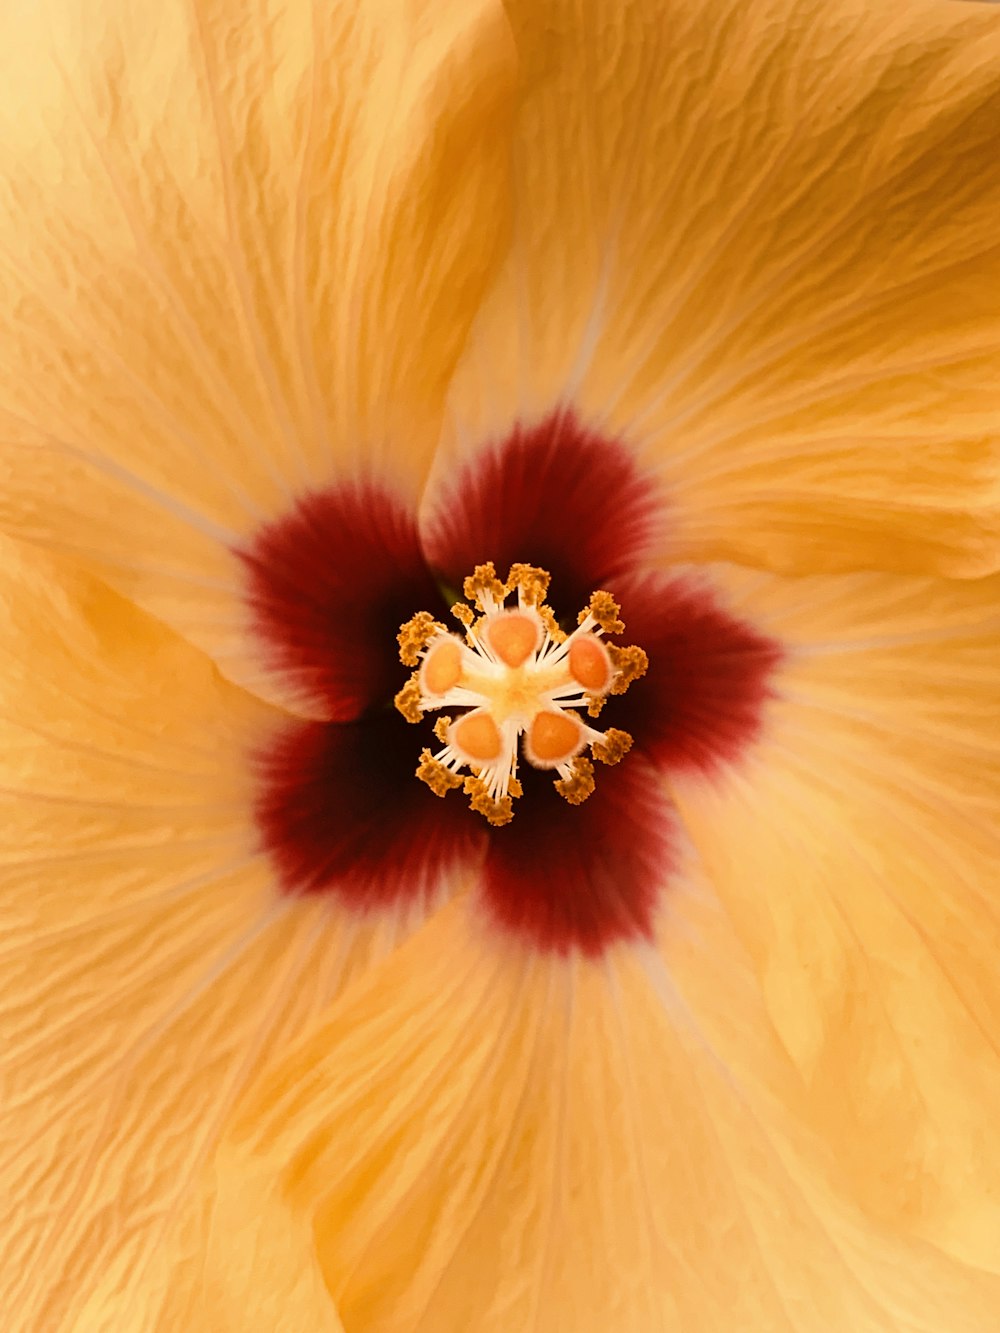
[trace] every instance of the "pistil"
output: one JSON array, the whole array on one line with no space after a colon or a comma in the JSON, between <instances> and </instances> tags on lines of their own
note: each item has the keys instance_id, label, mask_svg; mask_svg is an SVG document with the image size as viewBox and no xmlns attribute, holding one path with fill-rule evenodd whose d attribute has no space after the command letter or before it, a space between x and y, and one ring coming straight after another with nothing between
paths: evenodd
<instances>
[{"instance_id":1,"label":"pistil","mask_svg":"<svg viewBox=\"0 0 1000 1333\"><path fill-rule=\"evenodd\" d=\"M571 635L564 632L545 600L550 580L548 572L526 564L513 565L505 582L500 580L491 561L477 567L463 585L466 600L451 609L465 630L462 638L422 611L402 626L398 636L401 661L416 669L394 702L407 721L419 722L425 713L444 708L462 712L440 719L433 729L442 747L423 751L415 774L440 796L462 785L473 808L498 827L513 818L513 801L523 795L517 772L520 753L531 766L556 772L555 790L571 804L581 804L594 790L593 765L583 752L589 747L592 756L604 764L617 764L633 744L630 734L613 727L602 733L583 720L581 709L595 719L609 694L620 694L645 672L649 661L641 648L605 644L602 637L623 632L619 606L608 591L595 591ZM505 605L516 590L516 608Z\"/></svg>"}]
</instances>

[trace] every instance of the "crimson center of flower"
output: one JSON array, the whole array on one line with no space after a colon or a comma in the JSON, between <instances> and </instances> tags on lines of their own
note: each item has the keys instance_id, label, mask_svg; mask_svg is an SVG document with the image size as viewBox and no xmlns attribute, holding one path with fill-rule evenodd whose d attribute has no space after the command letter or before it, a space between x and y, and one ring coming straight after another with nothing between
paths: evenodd
<instances>
[{"instance_id":1,"label":"crimson center of flower","mask_svg":"<svg viewBox=\"0 0 1000 1333\"><path fill-rule=\"evenodd\" d=\"M571 804L581 804L594 790L594 766L584 751L605 764L617 764L632 746L632 737L621 729L596 730L580 716L598 717L609 694L621 694L646 671L649 661L641 648L605 644L601 636L621 634L620 608L608 591L594 591L573 632L567 635L545 601L550 580L548 572L526 564L513 564L506 582L500 581L492 562L477 566L463 588L468 603L458 602L451 611L466 629L463 639L422 610L401 627L398 638L402 663L417 668L394 702L407 721L420 723L425 713L447 707L463 711L440 717L433 728L442 748L422 751L416 774L438 797L463 786L473 809L497 827L513 819L513 801L523 794L517 775L520 747L531 766L556 771L555 790ZM507 607L507 598L516 591L517 607Z\"/></svg>"}]
</instances>

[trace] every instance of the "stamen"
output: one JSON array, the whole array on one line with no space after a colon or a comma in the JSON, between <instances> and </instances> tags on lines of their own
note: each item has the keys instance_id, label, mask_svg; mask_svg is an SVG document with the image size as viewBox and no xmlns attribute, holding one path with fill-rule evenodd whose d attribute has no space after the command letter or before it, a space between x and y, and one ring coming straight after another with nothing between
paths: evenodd
<instances>
[{"instance_id":1,"label":"stamen","mask_svg":"<svg viewBox=\"0 0 1000 1333\"><path fill-rule=\"evenodd\" d=\"M591 595L589 609L579 612L578 623L582 626L587 619L591 619L607 634L618 634L624 632L625 624L619 619L620 607L609 592L597 591Z\"/></svg>"},{"instance_id":2,"label":"stamen","mask_svg":"<svg viewBox=\"0 0 1000 1333\"><path fill-rule=\"evenodd\" d=\"M595 786L593 765L586 757L580 756L574 760L570 775L556 782L555 789L569 804L580 805L593 793Z\"/></svg>"},{"instance_id":3,"label":"stamen","mask_svg":"<svg viewBox=\"0 0 1000 1333\"><path fill-rule=\"evenodd\" d=\"M628 752L632 748L633 738L629 733L617 728L610 728L604 734L602 740L593 744L592 753L599 761L609 766L617 764Z\"/></svg>"},{"instance_id":4,"label":"stamen","mask_svg":"<svg viewBox=\"0 0 1000 1333\"><path fill-rule=\"evenodd\" d=\"M581 709L596 718L609 695L619 694L644 673L649 662L641 648L603 644L601 635L622 633L619 604L606 590L593 593L572 634L566 635L545 600L550 580L548 572L526 564L514 564L505 583L499 580L493 562L485 562L464 581L464 594L472 606L458 602L451 610L465 628L465 641L422 611L400 628L400 657L407 665L419 667L396 697L396 706L408 721L418 722L426 712L446 706L460 710L457 718L439 717L433 729L442 749L422 752L416 774L439 797L462 785L473 809L497 827L513 819L513 801L524 794L517 773L521 741L525 759L536 768L556 770L555 790L571 804L581 804L594 790L594 764L581 753L589 746L595 759L609 765L618 763L633 745L631 735L614 727L602 734L584 720ZM517 608L506 608L506 598L517 590Z\"/></svg>"},{"instance_id":5,"label":"stamen","mask_svg":"<svg viewBox=\"0 0 1000 1333\"><path fill-rule=\"evenodd\" d=\"M413 674L403 688L395 695L394 702L397 709L407 721L414 723L419 722L422 718L422 693L417 674Z\"/></svg>"},{"instance_id":6,"label":"stamen","mask_svg":"<svg viewBox=\"0 0 1000 1333\"><path fill-rule=\"evenodd\" d=\"M484 782L477 775L465 779L464 790L471 797L470 806L474 811L483 815L492 826L499 827L509 823L513 816L511 795L506 795L497 800L492 797Z\"/></svg>"},{"instance_id":7,"label":"stamen","mask_svg":"<svg viewBox=\"0 0 1000 1333\"><path fill-rule=\"evenodd\" d=\"M420 652L437 633L445 630L445 626L436 621L428 612L420 611L401 627L397 637L400 647L400 658L405 665L415 666Z\"/></svg>"},{"instance_id":8,"label":"stamen","mask_svg":"<svg viewBox=\"0 0 1000 1333\"><path fill-rule=\"evenodd\" d=\"M472 575L464 579L463 590L466 599L474 603L479 610L487 614L494 604L502 604L509 589L497 578L493 562L488 562L475 568Z\"/></svg>"},{"instance_id":9,"label":"stamen","mask_svg":"<svg viewBox=\"0 0 1000 1333\"><path fill-rule=\"evenodd\" d=\"M508 579L508 589L512 591L517 588L519 605L537 607L544 603L552 576L545 571L527 564L517 563L512 566Z\"/></svg>"},{"instance_id":10,"label":"stamen","mask_svg":"<svg viewBox=\"0 0 1000 1333\"><path fill-rule=\"evenodd\" d=\"M611 694L623 694L634 681L645 675L648 668L648 657L644 650L636 646L620 647L609 645L609 655L616 674L610 689Z\"/></svg>"},{"instance_id":11,"label":"stamen","mask_svg":"<svg viewBox=\"0 0 1000 1333\"><path fill-rule=\"evenodd\" d=\"M416 776L427 784L436 795L443 796L450 790L463 786L463 780L460 775L452 771L432 756L429 750L425 749L420 754L420 762L416 771Z\"/></svg>"}]
</instances>

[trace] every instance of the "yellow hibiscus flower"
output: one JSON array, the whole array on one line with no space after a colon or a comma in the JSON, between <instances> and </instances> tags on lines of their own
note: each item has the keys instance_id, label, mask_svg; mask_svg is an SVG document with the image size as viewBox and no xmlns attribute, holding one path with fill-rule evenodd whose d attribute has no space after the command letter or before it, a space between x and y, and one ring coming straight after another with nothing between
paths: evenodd
<instances>
[{"instance_id":1,"label":"yellow hibiscus flower","mask_svg":"<svg viewBox=\"0 0 1000 1333\"><path fill-rule=\"evenodd\" d=\"M0 45L0 723L4 851L0 867L0 1235L4 1327L27 1332L334 1330L355 1333L993 1333L1000 1321L1000 909L1000 589L996 463L1000 440L1000 13L985 5L863 0L248 0L57 0L6 6ZM446 629L466 576L468 638Z\"/></svg>"}]
</instances>

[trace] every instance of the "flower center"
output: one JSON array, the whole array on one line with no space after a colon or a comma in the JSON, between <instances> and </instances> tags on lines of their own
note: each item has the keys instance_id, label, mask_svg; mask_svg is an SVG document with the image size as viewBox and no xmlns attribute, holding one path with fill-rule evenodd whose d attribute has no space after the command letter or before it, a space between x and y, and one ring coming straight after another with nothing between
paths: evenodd
<instances>
[{"instance_id":1,"label":"flower center","mask_svg":"<svg viewBox=\"0 0 1000 1333\"><path fill-rule=\"evenodd\" d=\"M447 708L463 711L439 718L433 729L442 747L435 753L423 749L416 774L437 796L462 786L475 810L497 827L513 818L513 800L523 795L517 772L520 751L531 766L556 771L555 790L571 804L581 804L594 790L594 768L584 751L605 764L616 764L630 749L633 737L615 727L601 733L582 719L581 710L596 719L610 694L621 694L646 671L648 660L642 649L605 643L602 637L623 632L619 605L605 590L593 593L572 634L563 631L545 600L551 576L546 571L524 564L513 565L505 583L499 580L492 562L478 566L464 584L465 602L458 602L451 611L465 627L464 640L424 611L402 625L398 638L402 663L417 668L394 702L407 721L418 723L426 712ZM516 590L517 607L507 607L506 600Z\"/></svg>"}]
</instances>

